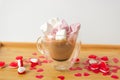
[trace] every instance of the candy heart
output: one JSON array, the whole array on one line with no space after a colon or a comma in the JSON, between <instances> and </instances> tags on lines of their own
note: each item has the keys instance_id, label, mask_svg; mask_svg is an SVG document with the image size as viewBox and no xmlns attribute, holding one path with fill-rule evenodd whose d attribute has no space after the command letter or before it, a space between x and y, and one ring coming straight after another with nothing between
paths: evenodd
<instances>
[{"instance_id":1,"label":"candy heart","mask_svg":"<svg viewBox=\"0 0 120 80\"><path fill-rule=\"evenodd\" d=\"M83 75L81 73L80 73L73 74L77 77L81 77Z\"/></svg>"},{"instance_id":2,"label":"candy heart","mask_svg":"<svg viewBox=\"0 0 120 80\"><path fill-rule=\"evenodd\" d=\"M58 76L57 78L61 79L62 80L66 79L65 78L64 76Z\"/></svg>"},{"instance_id":3,"label":"candy heart","mask_svg":"<svg viewBox=\"0 0 120 80\"><path fill-rule=\"evenodd\" d=\"M0 68L6 67L5 66L5 62L1 61L0 62Z\"/></svg>"},{"instance_id":4,"label":"candy heart","mask_svg":"<svg viewBox=\"0 0 120 80\"><path fill-rule=\"evenodd\" d=\"M37 76L35 77L40 79L44 77L43 75L35 75Z\"/></svg>"}]
</instances>

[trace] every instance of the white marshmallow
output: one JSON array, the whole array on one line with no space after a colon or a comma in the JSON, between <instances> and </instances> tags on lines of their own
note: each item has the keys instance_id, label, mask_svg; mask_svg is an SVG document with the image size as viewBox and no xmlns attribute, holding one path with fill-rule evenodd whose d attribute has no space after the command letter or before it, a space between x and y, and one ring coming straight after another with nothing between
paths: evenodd
<instances>
[{"instance_id":1,"label":"white marshmallow","mask_svg":"<svg viewBox=\"0 0 120 80\"><path fill-rule=\"evenodd\" d=\"M58 18L54 18L49 20L48 19L48 23L52 25L53 28L57 27L55 26L61 24L60 22L62 21Z\"/></svg>"},{"instance_id":2,"label":"white marshmallow","mask_svg":"<svg viewBox=\"0 0 120 80\"><path fill-rule=\"evenodd\" d=\"M41 25L40 30L45 34L49 33L52 29L52 25L48 23L43 23L45 24Z\"/></svg>"},{"instance_id":3,"label":"white marshmallow","mask_svg":"<svg viewBox=\"0 0 120 80\"><path fill-rule=\"evenodd\" d=\"M50 34L46 37L48 37L48 39L54 39L54 36Z\"/></svg>"},{"instance_id":4,"label":"white marshmallow","mask_svg":"<svg viewBox=\"0 0 120 80\"><path fill-rule=\"evenodd\" d=\"M60 30L56 33L55 39L58 40L66 40L66 30L64 29Z\"/></svg>"},{"instance_id":5,"label":"white marshmallow","mask_svg":"<svg viewBox=\"0 0 120 80\"><path fill-rule=\"evenodd\" d=\"M18 70L19 74L20 73L26 72L24 71L26 70L25 67L19 67Z\"/></svg>"}]
</instances>

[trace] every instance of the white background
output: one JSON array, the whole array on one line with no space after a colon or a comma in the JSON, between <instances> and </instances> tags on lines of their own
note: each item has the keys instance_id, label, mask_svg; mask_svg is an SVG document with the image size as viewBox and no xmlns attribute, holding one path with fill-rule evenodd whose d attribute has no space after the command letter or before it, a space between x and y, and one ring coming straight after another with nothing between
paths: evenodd
<instances>
[{"instance_id":1,"label":"white background","mask_svg":"<svg viewBox=\"0 0 120 80\"><path fill-rule=\"evenodd\" d=\"M70 24L78 22L81 23L81 39L83 43L94 44L120 44L120 0L0 0L0 41L5 41L24 42L35 42L38 37L41 33L40 32L40 25L41 25L46 21L54 17L59 17L64 19Z\"/></svg>"}]
</instances>

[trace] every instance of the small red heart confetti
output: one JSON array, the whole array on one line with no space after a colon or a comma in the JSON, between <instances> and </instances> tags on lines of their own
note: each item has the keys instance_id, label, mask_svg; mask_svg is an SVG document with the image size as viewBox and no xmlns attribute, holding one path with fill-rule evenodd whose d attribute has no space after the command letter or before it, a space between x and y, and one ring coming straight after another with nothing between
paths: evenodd
<instances>
[{"instance_id":1,"label":"small red heart confetti","mask_svg":"<svg viewBox=\"0 0 120 80\"><path fill-rule=\"evenodd\" d=\"M77 73L75 74L74 75L74 76L79 77L83 76L82 75L81 73Z\"/></svg>"},{"instance_id":2,"label":"small red heart confetti","mask_svg":"<svg viewBox=\"0 0 120 80\"><path fill-rule=\"evenodd\" d=\"M16 62L11 62L9 65L10 68L17 68L18 67L18 63Z\"/></svg>"},{"instance_id":3,"label":"small red heart confetti","mask_svg":"<svg viewBox=\"0 0 120 80\"><path fill-rule=\"evenodd\" d=\"M40 68L36 71L38 72L42 72L45 71L41 68Z\"/></svg>"},{"instance_id":4,"label":"small red heart confetti","mask_svg":"<svg viewBox=\"0 0 120 80\"><path fill-rule=\"evenodd\" d=\"M76 70L77 69L72 67L70 68L68 69L72 71Z\"/></svg>"},{"instance_id":5,"label":"small red heart confetti","mask_svg":"<svg viewBox=\"0 0 120 80\"><path fill-rule=\"evenodd\" d=\"M36 75L36 78L42 79L44 76L42 75Z\"/></svg>"},{"instance_id":6,"label":"small red heart confetti","mask_svg":"<svg viewBox=\"0 0 120 80\"><path fill-rule=\"evenodd\" d=\"M88 58L91 58L96 59L98 57L95 55L89 55Z\"/></svg>"},{"instance_id":7,"label":"small red heart confetti","mask_svg":"<svg viewBox=\"0 0 120 80\"><path fill-rule=\"evenodd\" d=\"M120 78L116 75L111 75L111 78L118 79Z\"/></svg>"},{"instance_id":8,"label":"small red heart confetti","mask_svg":"<svg viewBox=\"0 0 120 80\"><path fill-rule=\"evenodd\" d=\"M33 55L37 55L37 53L35 52L33 53L31 54Z\"/></svg>"},{"instance_id":9,"label":"small red heart confetti","mask_svg":"<svg viewBox=\"0 0 120 80\"><path fill-rule=\"evenodd\" d=\"M117 73L118 69L116 68L114 69L112 69L111 72Z\"/></svg>"},{"instance_id":10,"label":"small red heart confetti","mask_svg":"<svg viewBox=\"0 0 120 80\"><path fill-rule=\"evenodd\" d=\"M62 80L66 79L64 78L66 77L59 75L61 76L56 77Z\"/></svg>"},{"instance_id":11,"label":"small red heart confetti","mask_svg":"<svg viewBox=\"0 0 120 80\"><path fill-rule=\"evenodd\" d=\"M108 57L107 56L103 56L101 59L101 60L106 61L108 61Z\"/></svg>"},{"instance_id":12,"label":"small red heart confetti","mask_svg":"<svg viewBox=\"0 0 120 80\"><path fill-rule=\"evenodd\" d=\"M30 67L29 70L36 70L38 68L34 67Z\"/></svg>"},{"instance_id":13,"label":"small red heart confetti","mask_svg":"<svg viewBox=\"0 0 120 80\"><path fill-rule=\"evenodd\" d=\"M6 67L5 66L5 62L1 61L0 62L0 68Z\"/></svg>"},{"instance_id":14,"label":"small red heart confetti","mask_svg":"<svg viewBox=\"0 0 120 80\"><path fill-rule=\"evenodd\" d=\"M80 67L76 67L76 70L82 70L82 68Z\"/></svg>"},{"instance_id":15,"label":"small red heart confetti","mask_svg":"<svg viewBox=\"0 0 120 80\"><path fill-rule=\"evenodd\" d=\"M112 59L114 63L118 63L119 61L119 59L118 58L114 58Z\"/></svg>"},{"instance_id":16,"label":"small red heart confetti","mask_svg":"<svg viewBox=\"0 0 120 80\"><path fill-rule=\"evenodd\" d=\"M42 63L49 63L49 61L47 60L43 60Z\"/></svg>"},{"instance_id":17,"label":"small red heart confetti","mask_svg":"<svg viewBox=\"0 0 120 80\"><path fill-rule=\"evenodd\" d=\"M86 72L84 72L84 76L89 76L90 74Z\"/></svg>"}]
</instances>

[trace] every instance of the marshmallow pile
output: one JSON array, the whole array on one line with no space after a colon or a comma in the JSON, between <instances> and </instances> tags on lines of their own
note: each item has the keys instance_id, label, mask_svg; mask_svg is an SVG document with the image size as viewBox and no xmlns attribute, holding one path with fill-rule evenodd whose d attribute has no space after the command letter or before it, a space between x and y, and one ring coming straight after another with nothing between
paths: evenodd
<instances>
[{"instance_id":1,"label":"marshmallow pile","mask_svg":"<svg viewBox=\"0 0 120 80\"><path fill-rule=\"evenodd\" d=\"M58 18L54 18L49 20L47 21L49 22L44 23L40 28L42 32L43 32L46 37L46 34L49 39L62 40L71 39L71 38L75 40L78 34L80 28L80 24L78 23L70 25L69 26L65 20L61 20Z\"/></svg>"}]
</instances>

